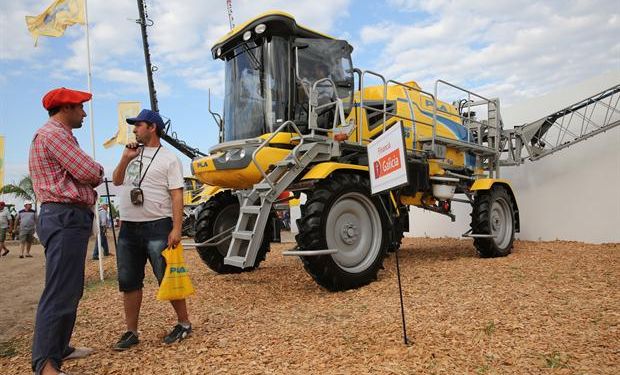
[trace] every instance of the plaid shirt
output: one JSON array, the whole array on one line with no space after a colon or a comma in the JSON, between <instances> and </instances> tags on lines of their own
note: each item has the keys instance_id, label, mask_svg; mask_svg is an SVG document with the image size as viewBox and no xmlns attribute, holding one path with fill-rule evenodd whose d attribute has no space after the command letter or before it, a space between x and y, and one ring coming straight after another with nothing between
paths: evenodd
<instances>
[{"instance_id":1,"label":"plaid shirt","mask_svg":"<svg viewBox=\"0 0 620 375\"><path fill-rule=\"evenodd\" d=\"M50 118L48 122L35 133L30 149L29 168L36 196L43 203L51 202L80 204L87 205L94 205L97 195L94 188L102 183L103 167L97 163L80 148L78 143L72 132L63 126L59 121Z\"/></svg>"}]
</instances>

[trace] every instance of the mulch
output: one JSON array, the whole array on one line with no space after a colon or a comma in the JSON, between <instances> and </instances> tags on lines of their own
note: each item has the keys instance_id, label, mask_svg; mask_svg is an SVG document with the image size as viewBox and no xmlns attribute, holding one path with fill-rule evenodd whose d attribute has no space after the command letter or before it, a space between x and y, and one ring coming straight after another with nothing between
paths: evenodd
<instances>
[{"instance_id":1,"label":"mulch","mask_svg":"<svg viewBox=\"0 0 620 375\"><path fill-rule=\"evenodd\" d=\"M131 350L119 353L109 349L124 331L122 301L116 285L114 257L105 259L106 283L99 282L97 262L88 262L87 285L79 310L73 341L75 345L94 347L98 351L88 358L65 363L62 369L72 374L410 374L522 374L526 373L581 374L620 374L620 271L620 244L592 245L574 242L538 242L516 241L513 254L505 258L479 259L470 240L416 238L405 240L399 256L409 344L404 345L394 255L387 258L376 282L357 290L331 293L316 285L297 258L280 255L293 244L273 244L271 253L257 271L236 275L217 275L204 266L194 251L186 250L186 258L197 293L188 300L194 332L187 340L168 347L160 341L176 322L170 304L155 300L156 284L150 273L146 283L140 323L141 343ZM31 374L29 365L31 330L2 345L0 366L7 374Z\"/></svg>"}]
</instances>

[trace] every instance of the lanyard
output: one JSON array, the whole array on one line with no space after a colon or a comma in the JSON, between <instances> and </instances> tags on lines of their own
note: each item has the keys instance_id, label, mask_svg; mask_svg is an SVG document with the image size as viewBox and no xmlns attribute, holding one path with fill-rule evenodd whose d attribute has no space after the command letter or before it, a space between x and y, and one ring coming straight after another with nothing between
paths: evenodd
<instances>
[{"instance_id":1,"label":"lanyard","mask_svg":"<svg viewBox=\"0 0 620 375\"><path fill-rule=\"evenodd\" d=\"M157 154L161 148L161 143L160 145L155 152L145 171L143 176L142 173L142 162L144 150L144 147L140 155L140 164L139 175L142 175L142 176L138 184L138 187L140 187L142 182L144 179L148 170L154 159Z\"/></svg>"}]
</instances>

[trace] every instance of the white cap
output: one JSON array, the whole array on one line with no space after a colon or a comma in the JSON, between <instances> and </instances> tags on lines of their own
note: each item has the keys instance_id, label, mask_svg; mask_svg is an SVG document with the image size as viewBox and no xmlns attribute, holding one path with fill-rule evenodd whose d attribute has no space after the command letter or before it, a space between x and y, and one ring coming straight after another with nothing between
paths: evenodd
<instances>
[{"instance_id":1,"label":"white cap","mask_svg":"<svg viewBox=\"0 0 620 375\"><path fill-rule=\"evenodd\" d=\"M24 203L24 205L32 205L32 202L30 200L26 200Z\"/></svg>"}]
</instances>

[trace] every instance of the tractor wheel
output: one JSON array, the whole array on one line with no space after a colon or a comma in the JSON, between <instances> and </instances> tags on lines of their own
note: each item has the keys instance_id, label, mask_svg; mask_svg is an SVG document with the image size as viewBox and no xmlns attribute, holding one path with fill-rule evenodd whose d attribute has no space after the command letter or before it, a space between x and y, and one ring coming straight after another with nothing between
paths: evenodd
<instances>
[{"instance_id":1,"label":"tractor wheel","mask_svg":"<svg viewBox=\"0 0 620 375\"><path fill-rule=\"evenodd\" d=\"M193 238L195 234L195 217L193 213L193 212L186 215L184 214L183 220L182 223L182 236L191 237Z\"/></svg>"},{"instance_id":2,"label":"tractor wheel","mask_svg":"<svg viewBox=\"0 0 620 375\"><path fill-rule=\"evenodd\" d=\"M307 192L307 200L302 209L301 217L297 222L299 233L296 238L300 250L339 249L338 253L325 255L301 257L306 270L318 284L332 291L339 291L357 288L376 280L388 248L387 221L378 198L371 198L368 179L355 174L339 174L319 182L312 191Z\"/></svg>"},{"instance_id":3,"label":"tractor wheel","mask_svg":"<svg viewBox=\"0 0 620 375\"><path fill-rule=\"evenodd\" d=\"M472 232L476 234L491 234L495 236L491 238L474 238L474 244L480 256L484 258L507 256L511 251L514 239L515 227L515 209L511 197L504 187L495 185L488 191L479 191L474 199L471 224Z\"/></svg>"},{"instance_id":4,"label":"tractor wheel","mask_svg":"<svg viewBox=\"0 0 620 375\"><path fill-rule=\"evenodd\" d=\"M405 206L400 207L401 212L401 216L395 219L393 227L391 228L392 232L392 240L388 247L388 254L396 251L401 247L404 236L404 232L409 230L409 217L408 219L409 212Z\"/></svg>"},{"instance_id":5,"label":"tractor wheel","mask_svg":"<svg viewBox=\"0 0 620 375\"><path fill-rule=\"evenodd\" d=\"M232 227L235 227L239 216L239 200L229 191L225 191L217 194L211 198L198 209L195 240L198 243L203 242L218 234L223 232ZM202 260L209 268L218 273L223 274L240 273L254 270L259 266L260 262L264 260L269 249L270 241L270 228L268 223L263 240L263 242L258 252L254 265L244 269L229 265L224 264L224 259L227 254L230 242L230 239L216 246L204 247L197 247L197 250Z\"/></svg>"}]
</instances>

